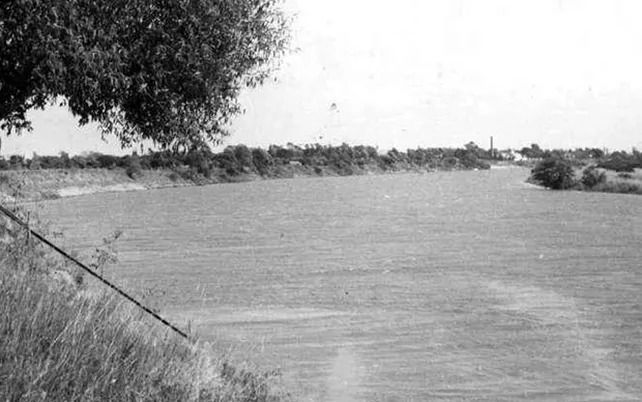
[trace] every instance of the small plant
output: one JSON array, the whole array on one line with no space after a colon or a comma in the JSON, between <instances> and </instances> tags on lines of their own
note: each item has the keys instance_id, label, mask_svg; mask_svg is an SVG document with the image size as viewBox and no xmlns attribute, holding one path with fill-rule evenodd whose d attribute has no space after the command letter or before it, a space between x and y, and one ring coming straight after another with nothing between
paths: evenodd
<instances>
[{"instance_id":1,"label":"small plant","mask_svg":"<svg viewBox=\"0 0 642 402\"><path fill-rule=\"evenodd\" d=\"M136 167L137 166L130 166L126 168L126 173L128 177L134 180L142 176L142 170L140 166Z\"/></svg>"},{"instance_id":2,"label":"small plant","mask_svg":"<svg viewBox=\"0 0 642 402\"><path fill-rule=\"evenodd\" d=\"M173 170L170 174L169 172L168 178L173 182L175 182L179 180L180 178L179 174L174 171Z\"/></svg>"},{"instance_id":3,"label":"small plant","mask_svg":"<svg viewBox=\"0 0 642 402\"><path fill-rule=\"evenodd\" d=\"M122 231L116 231L108 237L103 238L103 243L101 247L96 247L91 257L92 262L88 265L103 276L105 267L118 262L115 246L116 241L122 236Z\"/></svg>"},{"instance_id":4,"label":"small plant","mask_svg":"<svg viewBox=\"0 0 642 402\"><path fill-rule=\"evenodd\" d=\"M131 156L127 156L123 158L123 163L126 168L126 173L129 178L135 180L143 175L141 162L139 156L134 152Z\"/></svg>"}]
</instances>

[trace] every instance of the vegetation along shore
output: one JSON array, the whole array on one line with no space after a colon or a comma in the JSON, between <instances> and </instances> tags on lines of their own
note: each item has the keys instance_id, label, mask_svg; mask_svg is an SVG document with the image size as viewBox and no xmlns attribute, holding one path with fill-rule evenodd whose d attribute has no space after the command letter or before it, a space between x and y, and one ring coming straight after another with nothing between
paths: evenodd
<instances>
[{"instance_id":1,"label":"vegetation along shore","mask_svg":"<svg viewBox=\"0 0 642 402\"><path fill-rule=\"evenodd\" d=\"M30 158L14 155L7 158L0 157L0 192L7 198L12 197L16 190L16 183L20 183L20 194L27 199L47 199L105 191L124 191L188 185L199 185L262 179L323 176L343 176L365 174L443 170L490 169L490 153L471 142L463 148L418 148L402 152L395 149L382 153L372 146L328 145L308 145L303 147L291 144L284 146L271 145L267 150L262 148L250 148L244 145L227 146L222 152L214 153L206 147L183 152L171 151L150 151L142 155L135 153L124 156L117 156L92 153L70 157L65 153L55 156L44 156L34 155Z\"/></svg>"},{"instance_id":2,"label":"vegetation along shore","mask_svg":"<svg viewBox=\"0 0 642 402\"><path fill-rule=\"evenodd\" d=\"M551 152L541 157L535 164L528 181L555 190L573 190L633 194L642 194L642 153L634 148L631 152L619 151L611 153L602 153L593 157L578 158L571 153L557 152Z\"/></svg>"},{"instance_id":3,"label":"vegetation along shore","mask_svg":"<svg viewBox=\"0 0 642 402\"><path fill-rule=\"evenodd\" d=\"M158 188L301 177L341 176L446 170L489 169L492 163L506 163L533 168L529 182L553 189L569 189L604 192L642 194L642 155L638 150L610 152L595 148L580 148L573 150L545 150L534 144L516 151L485 150L471 142L460 148L420 148L403 151L393 149L383 152L372 146L328 145L272 145L267 148L251 148L241 144L229 146L217 154L205 146L181 153L176 150L150 151L140 155L134 151L131 155L118 156L95 153L71 156L63 152L56 156L33 155L30 159L18 154L0 158L0 198L11 199L18 193L21 200L52 199L101 192L141 190Z\"/></svg>"}]
</instances>

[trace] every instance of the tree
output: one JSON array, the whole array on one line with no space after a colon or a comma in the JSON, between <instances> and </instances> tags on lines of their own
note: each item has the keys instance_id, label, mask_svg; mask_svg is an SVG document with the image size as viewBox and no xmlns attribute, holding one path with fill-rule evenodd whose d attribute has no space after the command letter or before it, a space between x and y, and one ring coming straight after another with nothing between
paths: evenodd
<instances>
[{"instance_id":1,"label":"tree","mask_svg":"<svg viewBox=\"0 0 642 402\"><path fill-rule=\"evenodd\" d=\"M239 164L243 168L247 168L251 170L254 168L253 157L252 153L248 147L242 144L239 144L233 147L233 152L235 157Z\"/></svg>"},{"instance_id":2,"label":"tree","mask_svg":"<svg viewBox=\"0 0 642 402\"><path fill-rule=\"evenodd\" d=\"M215 142L226 134L225 125L241 109L236 99L242 87L262 84L286 49L288 42L288 19L280 8L280 0L116 0L106 1L84 0L7 0L0 3L0 128L9 134L31 129L25 113L32 108L44 108L48 103L61 102L78 118L81 125L93 121L99 122L104 134L114 133L124 146L148 139L166 149L181 144Z\"/></svg>"},{"instance_id":3,"label":"tree","mask_svg":"<svg viewBox=\"0 0 642 402\"><path fill-rule=\"evenodd\" d=\"M271 156L268 152L263 149L259 148L253 148L251 152L252 152L252 159L253 163L260 175L265 175L269 173L269 169L273 166L273 161Z\"/></svg>"},{"instance_id":4,"label":"tree","mask_svg":"<svg viewBox=\"0 0 642 402\"><path fill-rule=\"evenodd\" d=\"M575 180L573 168L570 162L564 159L557 157L549 157L539 162L534 168L531 173L531 178L545 187L557 190L569 189L575 185Z\"/></svg>"},{"instance_id":5,"label":"tree","mask_svg":"<svg viewBox=\"0 0 642 402\"><path fill-rule=\"evenodd\" d=\"M540 148L538 144L534 143L532 143L530 148L528 147L523 147L520 151L516 151L519 153L524 157L526 158L535 159L544 157L544 151Z\"/></svg>"}]
</instances>

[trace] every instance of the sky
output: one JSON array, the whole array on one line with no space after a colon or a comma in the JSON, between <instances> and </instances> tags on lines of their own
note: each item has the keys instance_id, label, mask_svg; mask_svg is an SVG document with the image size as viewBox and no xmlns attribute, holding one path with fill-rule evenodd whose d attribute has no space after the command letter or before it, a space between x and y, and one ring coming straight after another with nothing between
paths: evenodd
<instances>
[{"instance_id":1,"label":"sky","mask_svg":"<svg viewBox=\"0 0 642 402\"><path fill-rule=\"evenodd\" d=\"M642 3L638 0L395 0L285 0L285 8L295 15L293 34L295 51L285 57L280 70L262 87L242 92L240 100L246 112L236 118L224 143L257 146L288 143L361 144L377 146L381 149L441 146L460 146L471 141L488 148L491 134L498 148L520 148L535 142L545 148L598 147L612 149L642 148L642 23ZM91 150L114 153L121 152L114 137L102 142L96 126L77 127L76 120L63 108L51 108L31 113L35 130L22 136L3 139L2 154L21 153L55 154L63 150L74 154Z\"/></svg>"}]
</instances>

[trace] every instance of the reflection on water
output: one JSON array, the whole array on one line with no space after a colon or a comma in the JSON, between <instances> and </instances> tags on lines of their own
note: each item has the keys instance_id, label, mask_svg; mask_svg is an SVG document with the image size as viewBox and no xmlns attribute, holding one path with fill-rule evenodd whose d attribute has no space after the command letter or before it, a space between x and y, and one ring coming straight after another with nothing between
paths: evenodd
<instances>
[{"instance_id":1,"label":"reflection on water","mask_svg":"<svg viewBox=\"0 0 642 402\"><path fill-rule=\"evenodd\" d=\"M346 402L352 402L357 400L354 395L359 386L359 373L361 369L358 365L357 357L354 352L347 348L339 348L333 361L327 379L327 397L329 401Z\"/></svg>"},{"instance_id":2,"label":"reflection on water","mask_svg":"<svg viewBox=\"0 0 642 402\"><path fill-rule=\"evenodd\" d=\"M214 340L223 351L231 348L237 358L248 358L270 369L278 366L303 400L337 401L456 400L635 400L642 392L642 247L642 197L624 195L545 191L522 184L528 171L517 169L487 171L270 181L129 193L103 194L48 202L45 212L67 235L66 247L88 251L113 230L125 231L118 249L120 264L111 273L118 282L130 288L151 289L161 295L163 312L182 325L189 321L204 338Z\"/></svg>"}]
</instances>

